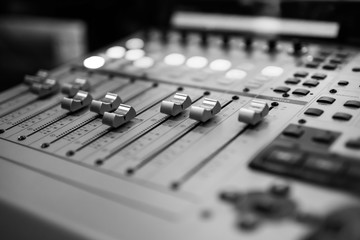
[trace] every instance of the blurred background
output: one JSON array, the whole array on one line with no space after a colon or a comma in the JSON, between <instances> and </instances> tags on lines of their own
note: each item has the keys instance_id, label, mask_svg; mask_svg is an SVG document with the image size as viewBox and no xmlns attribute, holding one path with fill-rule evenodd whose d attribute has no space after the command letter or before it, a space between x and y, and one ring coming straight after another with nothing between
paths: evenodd
<instances>
[{"instance_id":1,"label":"blurred background","mask_svg":"<svg viewBox=\"0 0 360 240\"><path fill-rule=\"evenodd\" d=\"M25 74L33 74L39 69L50 69L92 51L96 50L138 30L150 27L167 27L172 12L179 10L210 12L218 12L234 14L257 16L273 16L302 19L312 19L343 22L348 23L344 25L355 27L354 23L359 23L357 13L359 9L357 1L326 1L246 0L135 0L128 1L122 0L65 0L59 1L37 0L0 0L0 74L1 80L0 91L4 90L21 82ZM340 30L344 33L351 32L356 35L360 35L359 31L354 31L350 27Z\"/></svg>"}]
</instances>

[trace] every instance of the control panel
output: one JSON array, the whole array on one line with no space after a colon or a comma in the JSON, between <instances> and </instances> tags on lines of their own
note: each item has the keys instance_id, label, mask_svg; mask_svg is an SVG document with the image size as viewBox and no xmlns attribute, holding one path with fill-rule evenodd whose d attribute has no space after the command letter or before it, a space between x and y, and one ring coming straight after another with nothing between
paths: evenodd
<instances>
[{"instance_id":1,"label":"control panel","mask_svg":"<svg viewBox=\"0 0 360 240\"><path fill-rule=\"evenodd\" d=\"M153 31L137 34L51 71L40 70L36 75L26 76L22 84L0 94L0 152L5 186L10 179L5 177L8 163L26 169L50 179L43 182L45 191L38 196L28 193L34 203L38 197L45 207L36 214L67 229L72 222L71 230L90 239L284 239L292 240L359 239L360 209L360 58L359 48L322 42L308 42L201 32L175 31L164 32ZM70 200L70 196L57 196L59 203L51 203L56 191L51 182L55 179L76 190L80 197ZM4 189L4 195L16 197ZM61 221L54 216L60 215L65 220ZM14 186L21 193L22 186Z\"/></svg>"}]
</instances>

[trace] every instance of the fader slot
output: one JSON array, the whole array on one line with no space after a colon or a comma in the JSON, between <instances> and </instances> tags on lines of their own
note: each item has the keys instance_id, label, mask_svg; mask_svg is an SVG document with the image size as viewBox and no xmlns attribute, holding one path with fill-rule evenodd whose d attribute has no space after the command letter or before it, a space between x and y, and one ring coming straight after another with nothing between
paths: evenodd
<instances>
[{"instance_id":1,"label":"fader slot","mask_svg":"<svg viewBox=\"0 0 360 240\"><path fill-rule=\"evenodd\" d=\"M139 171L136 177L165 187L170 187L173 182L179 179L184 175L192 168L208 156L210 150L219 148L245 127L247 125L237 122L237 111L245 103L241 101L234 101L222 110L217 116L205 123L200 124L197 128L187 134L158 155L144 168ZM206 136L213 136L212 140L203 137ZM121 167L116 169L116 171L125 171Z\"/></svg>"},{"instance_id":2,"label":"fader slot","mask_svg":"<svg viewBox=\"0 0 360 240\"><path fill-rule=\"evenodd\" d=\"M50 145L71 134L85 125L90 123L95 120L101 118L97 114L91 113L86 109L76 113L72 113L71 116L81 116L77 119L72 119L63 124L60 129L54 128L48 132L46 137L40 136L40 140L39 140L31 144L35 147L48 148L50 147ZM152 87L150 84L140 83L131 83L122 79L119 85L119 82L115 81L108 85L107 88L102 91L98 91L96 95L93 95L97 98L102 94L107 91L112 91L120 96L124 96L125 103L129 98L131 98L134 96L138 96L138 94ZM61 147L58 143L57 146L52 147L48 150ZM69 126L70 123L76 126Z\"/></svg>"},{"instance_id":3,"label":"fader slot","mask_svg":"<svg viewBox=\"0 0 360 240\"><path fill-rule=\"evenodd\" d=\"M117 148L116 151L112 151L109 160L104 167L107 169L121 171L117 169L122 169L122 174L127 172L129 167L134 171L136 171L137 166L142 167L142 162L149 162L156 156L166 149L167 149L168 145L179 140L180 139L195 128L200 124L192 119L188 119L188 112L184 112L179 118L168 118L166 123L161 123L156 127L136 138L129 144L121 148ZM224 108L231 98L227 95L222 96L218 93L211 93L208 97L218 99Z\"/></svg>"},{"instance_id":4,"label":"fader slot","mask_svg":"<svg viewBox=\"0 0 360 240\"><path fill-rule=\"evenodd\" d=\"M137 116L134 120L117 129L112 129L109 132L109 127L101 124L101 122L95 126L90 131L80 138L75 140L71 145L66 146L58 151L59 154L67 156L69 152L74 156L71 156L72 159L81 159L88 155L95 150L109 141L111 142L115 140L122 131L127 128L131 128L133 123L136 127L142 120L137 120L138 118ZM143 106L147 106L143 111L148 109L154 106L160 101L165 98L174 93L174 88L171 86L160 85L159 87L148 89L150 90L145 92L142 96L146 99L151 99L152 97L152 102L147 102L145 103L141 102L139 106L133 105L139 114L138 108ZM75 135L77 131L81 132L81 128L73 133ZM149 113L153 115L153 114L149 110ZM76 149L81 149L77 151Z\"/></svg>"},{"instance_id":5,"label":"fader slot","mask_svg":"<svg viewBox=\"0 0 360 240\"><path fill-rule=\"evenodd\" d=\"M174 135L176 136L181 133L176 127L181 124L181 129L185 129L190 126L194 125L194 121L186 121L188 117L188 112L184 110L184 112L174 117L164 117L164 120L158 121L156 124L137 135L134 135L132 139L125 144L120 145L113 148L105 147L108 151L107 155L101 154L95 154L96 161L100 161L103 168L110 169L115 165L122 161L121 159L134 159L135 156L130 154L132 153L140 151L145 154L147 147L147 149L151 148L152 144L161 145L159 142L161 135L164 137L160 139L164 144L168 144ZM192 103L195 103L200 100L203 96L203 92L199 90L186 89L183 91L193 99ZM106 162L111 157L113 161ZM167 134L172 136L172 137L165 135ZM149 152L144 155L150 154ZM149 141L145 140L149 139Z\"/></svg>"}]
</instances>

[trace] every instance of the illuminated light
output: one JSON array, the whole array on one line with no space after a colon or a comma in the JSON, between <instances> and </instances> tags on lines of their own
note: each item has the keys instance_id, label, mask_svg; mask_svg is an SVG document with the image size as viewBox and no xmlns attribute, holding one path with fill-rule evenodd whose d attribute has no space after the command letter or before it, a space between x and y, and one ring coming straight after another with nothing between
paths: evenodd
<instances>
[{"instance_id":1,"label":"illuminated light","mask_svg":"<svg viewBox=\"0 0 360 240\"><path fill-rule=\"evenodd\" d=\"M128 50L126 53L125 58L128 60L133 61L137 60L141 58L145 55L145 52L143 50L139 49L131 49L133 50Z\"/></svg>"},{"instance_id":2,"label":"illuminated light","mask_svg":"<svg viewBox=\"0 0 360 240\"><path fill-rule=\"evenodd\" d=\"M238 69L232 69L228 71L225 76L230 79L239 80L245 78L247 74L245 71Z\"/></svg>"},{"instance_id":3,"label":"illuminated light","mask_svg":"<svg viewBox=\"0 0 360 240\"><path fill-rule=\"evenodd\" d=\"M281 22L277 19L269 17L263 17L259 18L256 18L258 19L254 20L252 28L255 32L264 33L275 33L280 32L280 31L282 27Z\"/></svg>"},{"instance_id":4,"label":"illuminated light","mask_svg":"<svg viewBox=\"0 0 360 240\"><path fill-rule=\"evenodd\" d=\"M181 54L175 53L173 53L168 55L164 58L164 62L168 65L174 66L178 66L182 65L185 61L185 56Z\"/></svg>"},{"instance_id":5,"label":"illuminated light","mask_svg":"<svg viewBox=\"0 0 360 240\"><path fill-rule=\"evenodd\" d=\"M106 50L106 56L111 57L109 58L119 59L123 57L124 57L126 51L124 47L119 46L115 46L110 48Z\"/></svg>"},{"instance_id":6,"label":"illuminated light","mask_svg":"<svg viewBox=\"0 0 360 240\"><path fill-rule=\"evenodd\" d=\"M92 56L87 58L83 61L83 65L87 68L92 69L96 69L102 67L105 63L105 59L103 57L97 56Z\"/></svg>"},{"instance_id":7,"label":"illuminated light","mask_svg":"<svg viewBox=\"0 0 360 240\"><path fill-rule=\"evenodd\" d=\"M137 60L133 63L135 67L145 69L152 67L154 64L154 60L152 58L148 57L144 56L146 57L143 57Z\"/></svg>"},{"instance_id":8,"label":"illuminated light","mask_svg":"<svg viewBox=\"0 0 360 240\"><path fill-rule=\"evenodd\" d=\"M262 68L261 74L268 77L277 77L281 75L284 71L283 68L275 66L268 66L263 69Z\"/></svg>"},{"instance_id":9,"label":"illuminated light","mask_svg":"<svg viewBox=\"0 0 360 240\"><path fill-rule=\"evenodd\" d=\"M141 39L137 38L134 38L127 40L125 44L125 46L129 49L140 49L144 47L144 41Z\"/></svg>"},{"instance_id":10,"label":"illuminated light","mask_svg":"<svg viewBox=\"0 0 360 240\"><path fill-rule=\"evenodd\" d=\"M208 64L208 60L204 57L198 56L192 56L194 57L190 57L187 61L186 64L189 68L193 68L198 69L203 68Z\"/></svg>"},{"instance_id":11,"label":"illuminated light","mask_svg":"<svg viewBox=\"0 0 360 240\"><path fill-rule=\"evenodd\" d=\"M223 59L217 59L213 61L210 64L210 69L211 69L215 71L224 71L228 70L231 66L231 62L227 60Z\"/></svg>"}]
</instances>

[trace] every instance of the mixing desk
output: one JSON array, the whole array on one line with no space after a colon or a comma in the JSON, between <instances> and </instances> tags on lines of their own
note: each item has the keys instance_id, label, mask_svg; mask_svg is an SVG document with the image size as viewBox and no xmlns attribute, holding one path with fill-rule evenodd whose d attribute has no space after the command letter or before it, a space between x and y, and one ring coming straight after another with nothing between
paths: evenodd
<instances>
[{"instance_id":1,"label":"mixing desk","mask_svg":"<svg viewBox=\"0 0 360 240\"><path fill-rule=\"evenodd\" d=\"M140 32L90 55L76 60L51 71L39 71L35 76L26 76L22 84L0 94L0 199L3 205L25 212L24 222L39 222L42 234L46 234L42 222L62 239L255 239L319 240L323 239L360 240L360 206L360 53L356 47L313 41L289 40L181 30Z\"/></svg>"}]
</instances>

